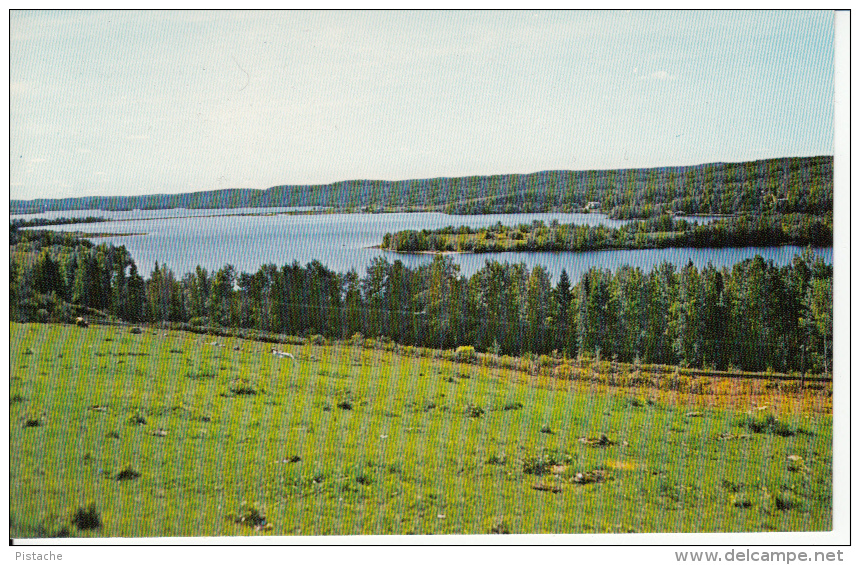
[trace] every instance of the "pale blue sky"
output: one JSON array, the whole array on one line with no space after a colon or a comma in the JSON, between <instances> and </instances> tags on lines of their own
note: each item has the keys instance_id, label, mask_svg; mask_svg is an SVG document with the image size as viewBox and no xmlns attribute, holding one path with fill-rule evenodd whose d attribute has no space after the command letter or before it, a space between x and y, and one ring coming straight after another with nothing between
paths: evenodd
<instances>
[{"instance_id":1,"label":"pale blue sky","mask_svg":"<svg viewBox=\"0 0 860 565\"><path fill-rule=\"evenodd\" d=\"M317 183L359 178L398 179L579 169L681 165L773 157L833 154L833 13L825 12L11 12L10 160L11 198L186 192L222 188L266 188L279 184Z\"/></svg>"}]
</instances>

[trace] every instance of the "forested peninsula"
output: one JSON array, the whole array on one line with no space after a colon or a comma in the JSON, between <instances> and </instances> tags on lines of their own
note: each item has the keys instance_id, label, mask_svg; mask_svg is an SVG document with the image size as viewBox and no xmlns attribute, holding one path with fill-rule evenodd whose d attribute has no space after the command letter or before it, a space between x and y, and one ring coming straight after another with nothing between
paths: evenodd
<instances>
[{"instance_id":1,"label":"forested peninsula","mask_svg":"<svg viewBox=\"0 0 860 565\"><path fill-rule=\"evenodd\" d=\"M816 216L805 214L766 214L759 216L745 215L702 223L665 215L642 221L631 222L614 228L602 225L562 224L555 220L547 224L540 220L517 226L506 226L499 223L486 228L448 227L436 230L406 230L384 235L380 248L398 252L463 252L484 253L507 252L568 251L578 252L611 249L648 249L674 247L715 248L728 247L790 245L833 246L832 215Z\"/></svg>"},{"instance_id":2,"label":"forested peninsula","mask_svg":"<svg viewBox=\"0 0 860 565\"><path fill-rule=\"evenodd\" d=\"M265 190L241 188L176 194L160 194L140 196L103 196L57 199L10 200L10 214L87 209L116 210L185 208L193 209L210 208L219 209L273 207L321 207L340 212L389 212L434 211L456 214L472 214L597 211L618 219L647 218L669 213L680 215L737 215L747 213L796 213L822 215L833 210L833 156L779 158L735 163L716 163L687 166L578 171L560 170L521 174L485 175L392 181L380 180L352 180L317 185L278 185Z\"/></svg>"}]
</instances>

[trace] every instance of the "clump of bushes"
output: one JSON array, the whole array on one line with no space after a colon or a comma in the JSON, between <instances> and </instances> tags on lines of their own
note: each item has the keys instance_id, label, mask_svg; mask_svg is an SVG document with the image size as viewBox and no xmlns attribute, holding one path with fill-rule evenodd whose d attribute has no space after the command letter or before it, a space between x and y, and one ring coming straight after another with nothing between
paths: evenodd
<instances>
[{"instance_id":1,"label":"clump of bushes","mask_svg":"<svg viewBox=\"0 0 860 565\"><path fill-rule=\"evenodd\" d=\"M353 408L353 404L350 400L346 399L339 402L338 401L337 407L343 410L352 410Z\"/></svg>"},{"instance_id":2,"label":"clump of bushes","mask_svg":"<svg viewBox=\"0 0 860 565\"><path fill-rule=\"evenodd\" d=\"M87 509L78 507L72 518L72 523L80 530L89 530L101 528L101 521L100 516L94 504L90 504Z\"/></svg>"},{"instance_id":3,"label":"clump of bushes","mask_svg":"<svg viewBox=\"0 0 860 565\"><path fill-rule=\"evenodd\" d=\"M773 496L774 505L776 509L781 511L790 510L801 506L801 500L794 495L788 492L779 492Z\"/></svg>"},{"instance_id":4,"label":"clump of bushes","mask_svg":"<svg viewBox=\"0 0 860 565\"><path fill-rule=\"evenodd\" d=\"M640 398L636 397L632 397L628 399L627 400L627 404L632 407L642 407L645 405L645 401Z\"/></svg>"},{"instance_id":5,"label":"clump of bushes","mask_svg":"<svg viewBox=\"0 0 860 565\"><path fill-rule=\"evenodd\" d=\"M141 473L137 471L130 465L126 465L114 478L118 481L124 481L138 479L141 475Z\"/></svg>"},{"instance_id":6,"label":"clump of bushes","mask_svg":"<svg viewBox=\"0 0 860 565\"><path fill-rule=\"evenodd\" d=\"M39 416L31 416L24 419L22 427L25 428L30 428L39 427L43 424Z\"/></svg>"},{"instance_id":7,"label":"clump of bushes","mask_svg":"<svg viewBox=\"0 0 860 565\"><path fill-rule=\"evenodd\" d=\"M247 527L252 528L258 531L272 530L272 525L267 521L265 510L249 504L244 501L240 507L238 515L231 517L235 523Z\"/></svg>"},{"instance_id":8,"label":"clump of bushes","mask_svg":"<svg viewBox=\"0 0 860 565\"><path fill-rule=\"evenodd\" d=\"M515 401L510 401L512 402L508 402L503 406L503 410L507 411L514 410L518 410L523 408L524 406L521 402Z\"/></svg>"},{"instance_id":9,"label":"clump of bushes","mask_svg":"<svg viewBox=\"0 0 860 565\"><path fill-rule=\"evenodd\" d=\"M145 417L138 411L137 411L128 418L128 423L131 425L146 425L147 421Z\"/></svg>"},{"instance_id":10,"label":"clump of bushes","mask_svg":"<svg viewBox=\"0 0 860 565\"><path fill-rule=\"evenodd\" d=\"M573 380L577 378L579 374L577 370L568 364L564 364L555 368L554 372L556 377L561 380Z\"/></svg>"},{"instance_id":11,"label":"clump of bushes","mask_svg":"<svg viewBox=\"0 0 860 565\"><path fill-rule=\"evenodd\" d=\"M235 379L230 383L229 390L235 395L256 395L258 391L254 384L247 379L239 378L240 379Z\"/></svg>"},{"instance_id":12,"label":"clump of bushes","mask_svg":"<svg viewBox=\"0 0 860 565\"><path fill-rule=\"evenodd\" d=\"M455 350L454 359L457 361L465 362L469 362L473 361L477 359L477 354L475 348L472 346L460 346Z\"/></svg>"},{"instance_id":13,"label":"clump of bushes","mask_svg":"<svg viewBox=\"0 0 860 565\"><path fill-rule=\"evenodd\" d=\"M763 417L759 417L748 415L741 423L742 426L755 433L777 435L783 437L787 437L794 436L798 430L794 429L785 423L780 421L773 414L769 414Z\"/></svg>"},{"instance_id":14,"label":"clump of bushes","mask_svg":"<svg viewBox=\"0 0 860 565\"><path fill-rule=\"evenodd\" d=\"M469 404L466 408L466 415L473 418L477 418L483 415L486 411L479 405Z\"/></svg>"},{"instance_id":15,"label":"clump of bushes","mask_svg":"<svg viewBox=\"0 0 860 565\"><path fill-rule=\"evenodd\" d=\"M552 467L568 462L570 457L566 458L554 453L548 453L535 456L528 456L522 459L522 469L524 474L538 475L538 476L547 474L551 472Z\"/></svg>"}]
</instances>

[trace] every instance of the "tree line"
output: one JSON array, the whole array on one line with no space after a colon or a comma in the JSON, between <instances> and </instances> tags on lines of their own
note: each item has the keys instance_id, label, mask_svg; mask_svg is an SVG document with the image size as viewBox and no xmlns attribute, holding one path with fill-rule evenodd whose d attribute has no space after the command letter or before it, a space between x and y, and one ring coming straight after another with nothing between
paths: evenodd
<instances>
[{"instance_id":1,"label":"tree line","mask_svg":"<svg viewBox=\"0 0 860 565\"><path fill-rule=\"evenodd\" d=\"M52 225L107 222L108 221L105 217L88 216L84 217L69 218L65 217L51 218L40 218L24 219L18 218L10 220L10 231L13 232L19 229L33 227L40 227Z\"/></svg>"},{"instance_id":2,"label":"tree line","mask_svg":"<svg viewBox=\"0 0 860 565\"><path fill-rule=\"evenodd\" d=\"M381 248L399 252L463 252L486 253L514 251L570 251L577 252L607 249L639 249L677 247L718 247L793 245L832 246L832 216L814 216L806 214L766 214L759 216L743 216L719 219L709 223L692 222L666 215L626 224L616 228L601 225L561 224L554 220L548 225L541 221L515 226L504 226L500 223L486 228L450 227L434 230L406 230L384 235Z\"/></svg>"},{"instance_id":3,"label":"tree line","mask_svg":"<svg viewBox=\"0 0 860 565\"><path fill-rule=\"evenodd\" d=\"M827 372L832 364L832 267L807 251L782 268L757 256L728 268L662 265L649 272L627 266L612 271L593 268L574 284L565 271L554 285L546 268L489 261L471 277L463 275L450 257L437 256L430 264L411 269L400 262L375 257L362 277L355 270L338 274L316 261L308 264L264 265L254 273L241 273L229 265L212 272L201 267L180 276L161 264L144 280L125 248L93 244L56 232L18 232L10 251L10 305L12 321L69 319L83 308L132 322L170 322L249 329L300 336L320 335L344 339L358 333L366 337L390 339L401 344L448 349L462 344L499 354L588 355L628 362L659 363L725 369Z\"/></svg>"}]
</instances>

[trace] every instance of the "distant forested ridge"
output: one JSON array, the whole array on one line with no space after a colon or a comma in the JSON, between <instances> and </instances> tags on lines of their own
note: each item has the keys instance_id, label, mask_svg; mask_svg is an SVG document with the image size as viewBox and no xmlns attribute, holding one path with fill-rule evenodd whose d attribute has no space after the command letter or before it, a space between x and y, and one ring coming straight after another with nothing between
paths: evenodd
<instances>
[{"instance_id":1,"label":"distant forested ridge","mask_svg":"<svg viewBox=\"0 0 860 565\"><path fill-rule=\"evenodd\" d=\"M60 199L12 200L9 207L12 214L88 209L117 210L181 208L326 207L341 211L440 211L455 214L600 211L620 219L653 217L664 213L708 215L775 212L782 213L826 214L833 208L833 156L779 158L737 163L715 163L692 166L584 171L546 171L529 174L514 174L392 181L354 180L318 185L281 185L265 189L230 189L178 194L89 197Z\"/></svg>"},{"instance_id":2,"label":"distant forested ridge","mask_svg":"<svg viewBox=\"0 0 860 565\"><path fill-rule=\"evenodd\" d=\"M365 275L333 272L317 261L308 264L264 265L253 273L239 273L230 264L212 273L201 267L180 276L158 263L147 279L141 275L126 248L103 244L97 246L70 233L14 229L10 235L10 317L12 321L69 321L82 314L97 319L109 316L131 322L170 322L202 328L207 327L344 339L359 333L368 338L443 349L466 345L498 354L585 355L630 362L654 363L725 369L828 372L832 366L833 267L808 252L796 256L791 264L779 268L757 256L728 268L661 265L649 272L625 265L614 272L593 268L574 284L564 271L555 286L545 268L489 261L472 276L463 276L449 256L436 256L431 264L413 268L379 257L372 260Z\"/></svg>"},{"instance_id":3,"label":"distant forested ridge","mask_svg":"<svg viewBox=\"0 0 860 565\"><path fill-rule=\"evenodd\" d=\"M561 224L555 220L547 224L539 220L517 226L505 226L500 223L486 228L453 227L431 230L406 230L384 235L381 248L399 252L472 252L476 253L554 251L589 251L609 249L645 249L675 247L713 248L726 247L790 245L833 246L832 215L818 216L803 214L779 214L768 213L761 215L745 215L721 219L708 223L692 222L666 215L629 223L616 228L601 225Z\"/></svg>"}]
</instances>

